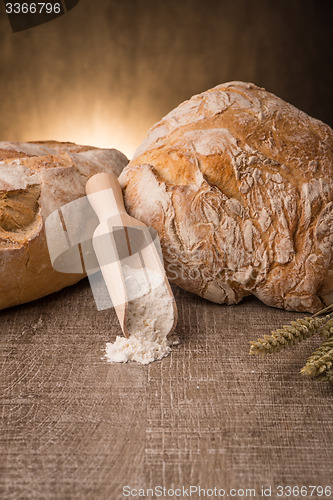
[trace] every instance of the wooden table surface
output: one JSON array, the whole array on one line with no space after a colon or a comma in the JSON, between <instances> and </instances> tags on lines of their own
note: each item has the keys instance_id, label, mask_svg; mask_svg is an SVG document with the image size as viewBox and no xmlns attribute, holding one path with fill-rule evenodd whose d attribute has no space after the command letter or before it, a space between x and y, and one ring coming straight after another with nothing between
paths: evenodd
<instances>
[{"instance_id":1,"label":"wooden table surface","mask_svg":"<svg viewBox=\"0 0 333 500\"><path fill-rule=\"evenodd\" d=\"M166 359L147 366L132 364L109 364L101 359L106 341L113 340L119 329L113 309L97 313L87 279L79 284L33 303L0 312L1 344L1 388L2 418L0 432L0 498L5 499L123 499L123 487L140 488L162 486L168 489L195 486L223 489L255 488L259 498L262 485L274 487L271 498L277 498L277 485L333 485L332 386L304 378L298 372L319 341L315 337L289 351L262 360L248 355L249 342L299 315L273 309L251 299L232 307L213 304L174 287L179 313L178 332L182 341ZM243 498L240 491L234 498ZM191 498L201 498L197 492Z\"/></svg>"}]
</instances>

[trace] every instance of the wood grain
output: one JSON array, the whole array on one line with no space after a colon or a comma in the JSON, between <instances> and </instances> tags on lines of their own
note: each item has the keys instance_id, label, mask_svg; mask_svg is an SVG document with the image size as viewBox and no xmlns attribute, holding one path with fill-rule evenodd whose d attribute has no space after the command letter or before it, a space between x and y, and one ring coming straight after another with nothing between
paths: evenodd
<instances>
[{"instance_id":1,"label":"wood grain","mask_svg":"<svg viewBox=\"0 0 333 500\"><path fill-rule=\"evenodd\" d=\"M114 311L96 312L87 280L77 285L35 302L1 312L1 412L0 443L1 468L0 497L4 499L122 499L122 486L146 488L161 485L168 488L195 485L208 488L259 488L263 485L294 484L329 484L332 478L332 387L300 377L299 370L319 340L312 339L288 352L262 360L248 356L249 341L290 320L298 315L269 308L252 299L231 307L213 304L174 288L180 316L177 329L182 343L173 349L171 356L148 366L109 364L101 359L105 342L120 334Z\"/></svg>"}]
</instances>

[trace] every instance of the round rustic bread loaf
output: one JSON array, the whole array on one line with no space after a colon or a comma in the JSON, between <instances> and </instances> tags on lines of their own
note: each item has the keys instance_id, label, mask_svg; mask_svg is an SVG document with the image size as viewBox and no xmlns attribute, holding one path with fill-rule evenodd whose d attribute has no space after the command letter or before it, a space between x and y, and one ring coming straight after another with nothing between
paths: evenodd
<instances>
[{"instance_id":1,"label":"round rustic bread loaf","mask_svg":"<svg viewBox=\"0 0 333 500\"><path fill-rule=\"evenodd\" d=\"M53 211L70 202L85 195L85 185L88 178L96 173L103 171L119 174L128 161L122 153L113 149L98 149L86 146L51 141L36 143L20 143L0 142L0 309L33 300L77 282L85 276L81 274L67 274L56 272L51 265L45 236L44 221Z\"/></svg>"},{"instance_id":2,"label":"round rustic bread loaf","mask_svg":"<svg viewBox=\"0 0 333 500\"><path fill-rule=\"evenodd\" d=\"M185 289L217 303L236 304L245 296L253 294L266 304L289 310L314 312L333 300L333 132L331 128L268 92L252 84L241 82L230 82L216 87L194 97L178 106L153 127L120 177L128 212L156 229L160 236L167 272L170 279Z\"/></svg>"}]
</instances>

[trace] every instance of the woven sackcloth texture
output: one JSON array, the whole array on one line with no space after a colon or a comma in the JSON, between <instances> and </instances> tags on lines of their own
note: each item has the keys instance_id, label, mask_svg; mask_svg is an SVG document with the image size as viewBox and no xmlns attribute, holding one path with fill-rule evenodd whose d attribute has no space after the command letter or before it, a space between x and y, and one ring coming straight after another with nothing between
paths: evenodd
<instances>
[{"instance_id":1,"label":"woven sackcloth texture","mask_svg":"<svg viewBox=\"0 0 333 500\"><path fill-rule=\"evenodd\" d=\"M101 359L106 341L114 340L120 330L113 310L97 312L88 283L86 279L77 285L35 302L0 312L1 346L1 405L0 450L1 464L0 499L124 499L122 487L147 488L160 485L169 488L196 485L206 488L256 488L258 497L262 485L275 488L279 485L328 485L332 478L333 448L332 386L303 377L298 372L320 341L316 336L291 349L263 359L248 355L250 342L294 319L305 315L270 308L251 298L236 306L216 305L174 287L179 315L177 331L182 341L167 358L147 366L132 364L109 364ZM271 498L278 498L273 491Z\"/></svg>"}]
</instances>

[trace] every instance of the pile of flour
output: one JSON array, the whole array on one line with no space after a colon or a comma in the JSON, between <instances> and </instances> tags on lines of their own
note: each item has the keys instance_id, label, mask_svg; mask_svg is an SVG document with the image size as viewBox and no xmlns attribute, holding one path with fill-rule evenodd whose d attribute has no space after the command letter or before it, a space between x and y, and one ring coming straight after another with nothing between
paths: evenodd
<instances>
[{"instance_id":1,"label":"pile of flour","mask_svg":"<svg viewBox=\"0 0 333 500\"><path fill-rule=\"evenodd\" d=\"M135 361L143 364L147 364L153 361L162 359L171 352L170 341L166 338L174 323L174 314L173 301L168 292L162 274L148 269L134 269L124 265L122 268L124 276L128 302L127 313L127 326L130 338L117 337L115 343L106 343L106 359L110 362L120 362Z\"/></svg>"}]
</instances>

